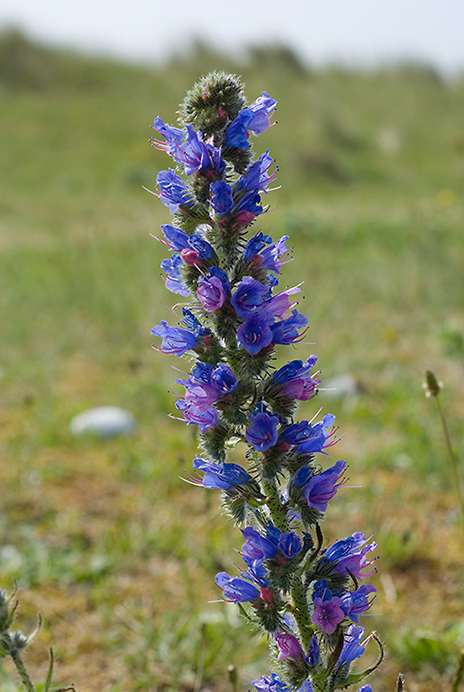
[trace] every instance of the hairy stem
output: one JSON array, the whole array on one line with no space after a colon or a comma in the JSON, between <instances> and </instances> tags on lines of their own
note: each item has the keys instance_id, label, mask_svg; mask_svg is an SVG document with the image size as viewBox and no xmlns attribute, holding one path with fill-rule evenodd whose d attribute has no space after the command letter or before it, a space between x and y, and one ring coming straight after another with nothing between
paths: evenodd
<instances>
[{"instance_id":1,"label":"hairy stem","mask_svg":"<svg viewBox=\"0 0 464 692\"><path fill-rule=\"evenodd\" d=\"M9 654L14 664L22 683L27 691L28 692L36 692L36 689L32 682L26 669L25 665L19 652L16 647L12 646Z\"/></svg>"},{"instance_id":2,"label":"hairy stem","mask_svg":"<svg viewBox=\"0 0 464 692\"><path fill-rule=\"evenodd\" d=\"M301 638L304 651L308 651L314 631L314 626L311 622L309 612L306 595L306 591L303 585L301 578L294 574L292 582L291 595L294 609L293 614L295 618Z\"/></svg>"}]
</instances>

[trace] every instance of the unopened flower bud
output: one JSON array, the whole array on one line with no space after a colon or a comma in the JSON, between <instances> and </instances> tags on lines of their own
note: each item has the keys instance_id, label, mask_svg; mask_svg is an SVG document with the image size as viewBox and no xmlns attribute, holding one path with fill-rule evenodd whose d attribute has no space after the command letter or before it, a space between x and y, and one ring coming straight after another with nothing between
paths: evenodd
<instances>
[{"instance_id":1,"label":"unopened flower bud","mask_svg":"<svg viewBox=\"0 0 464 692\"><path fill-rule=\"evenodd\" d=\"M434 397L438 396L443 386L443 384L437 380L434 373L426 368L425 372L425 376L426 380L423 384L427 398Z\"/></svg>"}]
</instances>

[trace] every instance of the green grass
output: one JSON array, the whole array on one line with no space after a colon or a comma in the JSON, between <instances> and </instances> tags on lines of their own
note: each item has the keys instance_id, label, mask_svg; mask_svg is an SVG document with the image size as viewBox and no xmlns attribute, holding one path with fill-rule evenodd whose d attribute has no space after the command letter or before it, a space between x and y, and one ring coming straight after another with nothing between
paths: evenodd
<instances>
[{"instance_id":1,"label":"green grass","mask_svg":"<svg viewBox=\"0 0 464 692\"><path fill-rule=\"evenodd\" d=\"M148 144L155 114L173 124L179 100L199 76L214 68L242 73L250 101L264 89L279 101L276 125L256 140L256 152L269 148L279 164L279 188L268 196L272 209L255 227L291 236L295 260L285 268L284 285L305 281L302 311L309 316L308 346L298 345L293 358L317 352L324 379L350 372L360 381L360 394L340 400L326 393L301 407L301 416L312 418L318 405L335 413L345 436L329 455L349 461L350 486L328 515L324 530L328 541L358 530L376 536L380 553L376 615L366 621L387 643L387 661L373 682L376 692L391 690L400 669L413 690L448 689L462 640L462 549L458 509L435 408L424 398L421 384L426 366L445 382L443 400L458 458L462 458L464 301L462 220L464 208L464 79L447 82L426 66L406 65L366 73L339 68L305 71L288 49L256 50L240 66L200 46L188 61L172 60L164 68L137 67L47 50L14 34L0 39L0 134L2 193L0 199L0 388L2 507L0 519L0 583L7 588L19 581L23 629L34 629L37 609L46 620L41 634L26 655L33 675L45 680L48 646L55 647L57 679L86 692L228 689L227 665L238 665L241 689L248 689L250 679L268 671L266 648L227 605L216 603L215 572L236 563L239 534L220 513L218 498L180 482L196 451L192 431L166 417L173 409L173 373L151 348L150 327L168 316L176 298L164 291L158 265L166 252L152 237L170 215L141 185L153 189L156 173L170 162ZM123 405L135 414L140 425L136 437L105 442L72 438L68 427L71 417L85 408L106 404Z\"/></svg>"}]
</instances>

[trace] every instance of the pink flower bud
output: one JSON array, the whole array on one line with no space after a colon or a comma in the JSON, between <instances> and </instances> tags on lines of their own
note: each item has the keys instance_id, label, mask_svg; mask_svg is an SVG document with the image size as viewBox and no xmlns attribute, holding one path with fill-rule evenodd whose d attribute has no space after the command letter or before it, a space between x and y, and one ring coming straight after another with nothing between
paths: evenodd
<instances>
[{"instance_id":1,"label":"pink flower bud","mask_svg":"<svg viewBox=\"0 0 464 692\"><path fill-rule=\"evenodd\" d=\"M279 632L274 636L279 650L278 661L280 661L289 658L297 659L304 658L304 653L297 638L292 634L283 632Z\"/></svg>"}]
</instances>

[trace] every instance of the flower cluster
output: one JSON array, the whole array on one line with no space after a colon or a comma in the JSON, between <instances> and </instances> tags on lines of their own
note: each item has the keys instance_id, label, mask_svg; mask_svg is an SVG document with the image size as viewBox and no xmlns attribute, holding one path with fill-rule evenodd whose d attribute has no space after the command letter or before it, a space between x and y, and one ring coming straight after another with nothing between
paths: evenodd
<instances>
[{"instance_id":1,"label":"flower cluster","mask_svg":"<svg viewBox=\"0 0 464 692\"><path fill-rule=\"evenodd\" d=\"M163 225L161 241L172 254L161 263L167 289L186 298L177 327L162 321L151 332L162 340L158 350L171 355L191 357L191 369L175 382L183 388L175 405L186 423L197 426L204 455L195 458L189 482L222 492L225 507L242 527L244 571L232 575L221 570L215 578L224 600L240 605L269 638L278 670L252 682L258 692L286 692L291 689L326 691L358 685L372 669L358 673L351 666L368 645L358 619L371 607L376 588L362 582L373 574L375 544L359 532L325 547L320 524L329 505L345 482L346 463L342 459L324 467L321 462L338 439L331 413L316 421L294 421L297 404L316 396L321 382L314 354L304 360L293 360L278 369L273 366L277 347L302 341L309 320L297 310L299 286L278 290L283 265L292 260L287 235L274 242L269 234L249 232L251 223L268 209L263 201L277 172L268 150L254 160L250 138L269 129L277 102L265 92L247 106L241 82L234 76L215 72L199 82L186 97L181 113L181 127L172 127L156 116L153 126L160 137L152 140L153 146L171 156L177 167L158 173L156 194L173 215L173 223ZM245 449L245 465L228 461L227 450L240 442ZM358 692L370 692L370 684Z\"/></svg>"}]
</instances>

